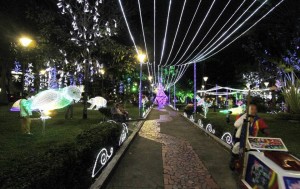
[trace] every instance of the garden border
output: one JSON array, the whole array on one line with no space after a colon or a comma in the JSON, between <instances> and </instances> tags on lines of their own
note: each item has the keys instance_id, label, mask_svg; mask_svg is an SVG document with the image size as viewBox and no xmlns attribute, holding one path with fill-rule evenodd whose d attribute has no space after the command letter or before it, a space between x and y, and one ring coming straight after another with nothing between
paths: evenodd
<instances>
[{"instance_id":1,"label":"garden border","mask_svg":"<svg viewBox=\"0 0 300 189\"><path fill-rule=\"evenodd\" d=\"M195 126L200 129L207 134L208 134L208 136L215 140L215 141L227 150L230 151L231 149L230 145L225 142L221 139L209 132L205 129L200 127L199 126L195 121L196 120L191 120L187 117L186 117L181 113L179 113L182 117L186 119Z\"/></svg>"},{"instance_id":2,"label":"garden border","mask_svg":"<svg viewBox=\"0 0 300 189\"><path fill-rule=\"evenodd\" d=\"M143 125L145 121L152 109L152 107L150 107L150 108L146 113L142 120L138 122L138 123L135 130L133 132L123 144L113 157L101 174L96 178L94 183L90 186L90 189L98 189L104 186L115 168L127 150L131 143L138 133Z\"/></svg>"}]
</instances>

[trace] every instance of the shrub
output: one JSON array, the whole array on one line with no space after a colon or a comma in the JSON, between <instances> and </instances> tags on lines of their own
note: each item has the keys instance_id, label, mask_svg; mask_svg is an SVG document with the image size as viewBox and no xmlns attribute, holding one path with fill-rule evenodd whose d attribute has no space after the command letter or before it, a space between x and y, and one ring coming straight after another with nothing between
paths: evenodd
<instances>
[{"instance_id":1,"label":"shrub","mask_svg":"<svg viewBox=\"0 0 300 189\"><path fill-rule=\"evenodd\" d=\"M122 126L114 123L109 123L105 122L92 129L84 131L79 135L77 137L73 143L67 143L63 145L52 147L45 153L35 156L29 157L18 163L16 167L12 167L10 170L2 171L0 175L1 180L0 185L4 188L41 188L45 189L50 188L88 188L91 184L93 180L91 177L92 168L98 152L104 147L113 147L117 150L120 134L121 134Z\"/></svg>"},{"instance_id":2,"label":"shrub","mask_svg":"<svg viewBox=\"0 0 300 189\"><path fill-rule=\"evenodd\" d=\"M105 108L103 107L99 109L99 112L105 116L106 117L110 118L112 115L111 116L111 112L110 108Z\"/></svg>"}]
</instances>

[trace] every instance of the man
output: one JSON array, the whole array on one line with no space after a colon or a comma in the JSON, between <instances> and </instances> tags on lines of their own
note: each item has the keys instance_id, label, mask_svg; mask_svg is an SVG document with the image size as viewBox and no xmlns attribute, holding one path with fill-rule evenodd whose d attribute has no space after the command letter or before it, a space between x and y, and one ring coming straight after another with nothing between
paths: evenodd
<instances>
[{"instance_id":1,"label":"man","mask_svg":"<svg viewBox=\"0 0 300 189\"><path fill-rule=\"evenodd\" d=\"M71 102L67 107L65 115L65 119L73 119L73 105L75 104L75 100L72 100Z\"/></svg>"},{"instance_id":2,"label":"man","mask_svg":"<svg viewBox=\"0 0 300 189\"><path fill-rule=\"evenodd\" d=\"M28 100L29 95L25 95L24 94L23 99L20 100L20 112L21 122L22 130L24 134L28 134L31 135L30 129L31 121L30 115L31 116L32 114L31 107L31 101Z\"/></svg>"},{"instance_id":3,"label":"man","mask_svg":"<svg viewBox=\"0 0 300 189\"><path fill-rule=\"evenodd\" d=\"M257 113L257 106L253 104L250 104L249 109L249 120L250 124L249 129L249 136L256 137L258 136L259 131L263 133L264 135L268 136L269 134L268 126L266 124L263 119L258 116ZM230 163L230 167L233 171L234 169L234 163L238 158L240 146L240 139L242 128L244 121L245 120L247 115L246 116L246 113L238 117L234 124L235 129L236 127L236 132L234 138L234 145L232 149L232 155Z\"/></svg>"}]
</instances>

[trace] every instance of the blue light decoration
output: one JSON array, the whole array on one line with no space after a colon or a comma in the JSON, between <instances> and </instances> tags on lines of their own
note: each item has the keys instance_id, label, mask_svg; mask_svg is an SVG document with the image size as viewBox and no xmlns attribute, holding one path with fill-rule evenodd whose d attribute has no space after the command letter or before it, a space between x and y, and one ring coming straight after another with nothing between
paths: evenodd
<instances>
[{"instance_id":1,"label":"blue light decoration","mask_svg":"<svg viewBox=\"0 0 300 189\"><path fill-rule=\"evenodd\" d=\"M33 64L31 63L29 63L24 76L24 91L28 92L29 93L30 93L35 91L34 87L34 83L35 77L33 71Z\"/></svg>"},{"instance_id":2,"label":"blue light decoration","mask_svg":"<svg viewBox=\"0 0 300 189\"><path fill-rule=\"evenodd\" d=\"M124 93L124 83L122 82L120 82L119 89L119 93L122 94Z\"/></svg>"},{"instance_id":3,"label":"blue light decoration","mask_svg":"<svg viewBox=\"0 0 300 189\"><path fill-rule=\"evenodd\" d=\"M15 61L14 64L14 68L11 72L11 73L13 77L12 76L12 81L17 82L21 82L21 75L23 74L21 69L21 65L19 61Z\"/></svg>"},{"instance_id":4,"label":"blue light decoration","mask_svg":"<svg viewBox=\"0 0 300 189\"><path fill-rule=\"evenodd\" d=\"M51 67L49 70L49 81L48 88L51 89L58 89L59 87L57 79L57 71L56 67Z\"/></svg>"}]
</instances>

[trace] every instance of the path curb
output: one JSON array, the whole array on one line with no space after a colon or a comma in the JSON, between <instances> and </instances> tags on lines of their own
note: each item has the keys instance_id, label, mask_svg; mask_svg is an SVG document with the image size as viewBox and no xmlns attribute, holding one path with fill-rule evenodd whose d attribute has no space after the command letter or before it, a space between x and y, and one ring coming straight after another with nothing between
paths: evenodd
<instances>
[{"instance_id":1,"label":"path curb","mask_svg":"<svg viewBox=\"0 0 300 189\"><path fill-rule=\"evenodd\" d=\"M144 120L139 121L136 128L135 128L133 132L122 145L120 148L109 163L108 163L106 167L103 171L97 178L93 184L91 185L90 189L97 189L101 188L105 185L113 171L116 167L119 162L129 147L131 143L138 133L143 125L145 121L152 109L152 107L146 114L144 117Z\"/></svg>"}]
</instances>

